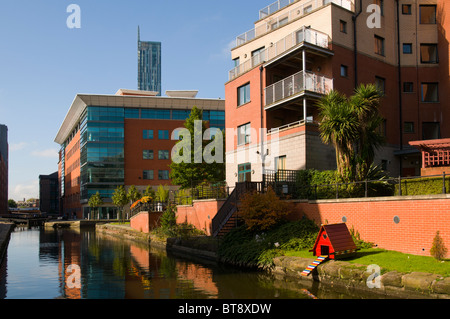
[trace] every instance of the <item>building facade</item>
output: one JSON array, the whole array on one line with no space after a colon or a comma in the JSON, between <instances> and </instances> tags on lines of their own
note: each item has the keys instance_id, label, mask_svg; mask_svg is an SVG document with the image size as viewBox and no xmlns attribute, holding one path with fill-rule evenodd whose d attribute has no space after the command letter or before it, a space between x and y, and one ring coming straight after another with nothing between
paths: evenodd
<instances>
[{"instance_id":1,"label":"building facade","mask_svg":"<svg viewBox=\"0 0 450 319\"><path fill-rule=\"evenodd\" d=\"M138 90L159 92L156 95L161 96L162 89L161 72L161 42L143 41L140 40L140 31L138 28Z\"/></svg>"},{"instance_id":2,"label":"building facade","mask_svg":"<svg viewBox=\"0 0 450 319\"><path fill-rule=\"evenodd\" d=\"M4 215L8 214L8 164L9 156L8 151L9 153L8 140L8 129L6 125L0 125L0 215Z\"/></svg>"},{"instance_id":3,"label":"building facade","mask_svg":"<svg viewBox=\"0 0 450 319\"><path fill-rule=\"evenodd\" d=\"M117 187L121 185L128 187L132 185L143 191L149 184L156 189L159 185L173 186L169 177L171 158L171 151L176 142L173 133L177 128L181 128L194 106L203 110L203 119L209 122L210 127L224 128L224 100L196 98L196 92L177 91L167 92L170 96L155 96L155 92L120 90L114 95L77 95L67 114L55 139L61 147L58 174L60 186L61 210L68 217L86 218L89 212L88 199L98 191L106 204L100 210L101 218L116 218L116 209L111 203L111 197Z\"/></svg>"},{"instance_id":4,"label":"building facade","mask_svg":"<svg viewBox=\"0 0 450 319\"><path fill-rule=\"evenodd\" d=\"M397 1L367 0L356 1L344 0L292 0L276 2L260 10L258 19L251 30L237 37L235 47L230 51L235 66L229 73L229 80L225 85L227 128L235 130L234 139L227 138L227 181L230 185L237 181L249 180L260 181L265 170L289 169L293 170L312 169L332 169L336 167L334 148L322 143L319 134L316 100L334 89L350 96L360 83L375 83L384 93L380 111L385 121L380 129L386 137L387 144L378 151L375 162L393 175L420 175L420 154L409 145L409 141L438 138L450 135L450 127L443 125L449 117L449 30L450 4L440 0L401 0Z\"/></svg>"},{"instance_id":5,"label":"building facade","mask_svg":"<svg viewBox=\"0 0 450 319\"><path fill-rule=\"evenodd\" d=\"M60 199L59 195L59 191L58 172L55 172L49 175L39 175L39 207L41 212L54 215L59 215L59 203Z\"/></svg>"}]
</instances>

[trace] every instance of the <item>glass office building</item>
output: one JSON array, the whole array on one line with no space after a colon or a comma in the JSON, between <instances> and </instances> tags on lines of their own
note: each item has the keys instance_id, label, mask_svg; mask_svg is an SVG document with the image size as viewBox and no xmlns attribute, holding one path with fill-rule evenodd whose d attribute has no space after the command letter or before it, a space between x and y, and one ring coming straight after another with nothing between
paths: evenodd
<instances>
[{"instance_id":1,"label":"glass office building","mask_svg":"<svg viewBox=\"0 0 450 319\"><path fill-rule=\"evenodd\" d=\"M140 41L140 35L138 29L138 90L145 91L149 91L158 92L157 96L161 96L161 89L162 91L161 82L161 42Z\"/></svg>"}]
</instances>

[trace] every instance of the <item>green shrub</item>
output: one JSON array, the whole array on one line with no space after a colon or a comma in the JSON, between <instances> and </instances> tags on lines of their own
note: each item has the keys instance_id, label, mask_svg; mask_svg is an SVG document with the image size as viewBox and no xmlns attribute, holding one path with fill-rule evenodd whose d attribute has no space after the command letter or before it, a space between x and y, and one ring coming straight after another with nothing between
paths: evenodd
<instances>
[{"instance_id":1,"label":"green shrub","mask_svg":"<svg viewBox=\"0 0 450 319\"><path fill-rule=\"evenodd\" d=\"M312 248L318 232L319 228L314 222L305 218L301 220L293 222L285 222L268 231L264 232L251 231L244 225L231 231L221 240L218 251L221 260L233 264L264 268L273 266L273 259L274 257L283 255L285 250L300 250Z\"/></svg>"},{"instance_id":2,"label":"green shrub","mask_svg":"<svg viewBox=\"0 0 450 319\"><path fill-rule=\"evenodd\" d=\"M405 179L401 180L401 188L403 196L426 195L443 194L443 177L431 177L429 178ZM450 178L446 178L445 183L446 188L447 192L450 191ZM399 196L399 186L397 183L395 186L395 194Z\"/></svg>"},{"instance_id":3,"label":"green shrub","mask_svg":"<svg viewBox=\"0 0 450 319\"><path fill-rule=\"evenodd\" d=\"M439 233L439 231L438 230L433 241L432 247L430 251L430 253L435 259L440 260L444 259L446 256L448 250L447 249L444 244L443 240Z\"/></svg>"}]
</instances>

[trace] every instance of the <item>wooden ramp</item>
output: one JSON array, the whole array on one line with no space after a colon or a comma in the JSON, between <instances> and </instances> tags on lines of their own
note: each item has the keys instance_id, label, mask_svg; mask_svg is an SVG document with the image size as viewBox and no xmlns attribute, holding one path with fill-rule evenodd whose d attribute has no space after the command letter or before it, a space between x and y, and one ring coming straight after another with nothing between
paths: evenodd
<instances>
[{"instance_id":1,"label":"wooden ramp","mask_svg":"<svg viewBox=\"0 0 450 319\"><path fill-rule=\"evenodd\" d=\"M302 276L308 276L316 267L322 263L327 260L328 256L320 256L301 273Z\"/></svg>"}]
</instances>

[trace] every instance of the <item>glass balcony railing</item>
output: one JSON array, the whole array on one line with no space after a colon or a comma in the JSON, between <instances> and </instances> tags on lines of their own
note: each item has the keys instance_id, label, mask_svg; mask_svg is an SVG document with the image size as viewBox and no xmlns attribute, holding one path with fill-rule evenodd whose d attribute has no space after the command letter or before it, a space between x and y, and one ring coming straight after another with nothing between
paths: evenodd
<instances>
[{"instance_id":1,"label":"glass balcony railing","mask_svg":"<svg viewBox=\"0 0 450 319\"><path fill-rule=\"evenodd\" d=\"M242 45L256 38L280 27L311 12L316 9L324 6L330 3L334 3L348 10L354 10L353 0L310 0L312 1L302 2L297 5L294 5L292 9L278 16L275 16L262 23L257 23L256 27L236 37L236 43L235 47ZM291 4L300 1L298 0L280 0L260 10L260 19L265 18Z\"/></svg>"},{"instance_id":2,"label":"glass balcony railing","mask_svg":"<svg viewBox=\"0 0 450 319\"><path fill-rule=\"evenodd\" d=\"M333 89L333 80L324 76L321 76L311 72L301 71L297 73L271 85L265 88L265 106L270 105L303 92L307 91L320 94L326 94Z\"/></svg>"},{"instance_id":3,"label":"glass balcony railing","mask_svg":"<svg viewBox=\"0 0 450 319\"><path fill-rule=\"evenodd\" d=\"M248 60L232 69L229 73L229 80L232 80L241 74L247 72L261 63L269 61L278 56L300 44L307 43L315 45L322 48L328 49L329 43L329 39L328 35L322 32L303 26L303 27L275 43L269 47L257 52Z\"/></svg>"}]
</instances>

